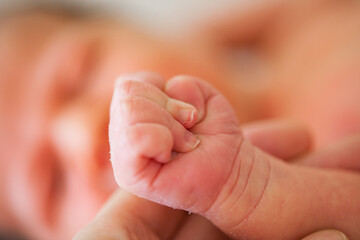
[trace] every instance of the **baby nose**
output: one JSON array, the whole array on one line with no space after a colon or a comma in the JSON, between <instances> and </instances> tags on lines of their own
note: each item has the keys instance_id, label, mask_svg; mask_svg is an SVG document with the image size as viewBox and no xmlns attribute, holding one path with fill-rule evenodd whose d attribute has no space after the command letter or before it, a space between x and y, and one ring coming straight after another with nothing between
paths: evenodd
<instances>
[{"instance_id":1,"label":"baby nose","mask_svg":"<svg viewBox=\"0 0 360 240\"><path fill-rule=\"evenodd\" d=\"M109 157L109 150L107 136L108 115L106 111L101 112L99 107L94 106L88 107L81 105L79 106L72 106L61 111L54 119L51 130L52 139L56 150L61 159L61 163L66 170L74 173L86 180L91 182L98 181L99 176L104 174L105 170L110 168Z\"/></svg>"}]
</instances>

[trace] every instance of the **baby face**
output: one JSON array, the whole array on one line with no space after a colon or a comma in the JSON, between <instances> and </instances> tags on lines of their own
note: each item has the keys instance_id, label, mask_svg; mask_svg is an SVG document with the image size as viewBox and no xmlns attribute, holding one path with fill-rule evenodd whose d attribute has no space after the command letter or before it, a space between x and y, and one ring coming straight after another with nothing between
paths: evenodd
<instances>
[{"instance_id":1,"label":"baby face","mask_svg":"<svg viewBox=\"0 0 360 240\"><path fill-rule=\"evenodd\" d=\"M360 20L359 15L360 9L357 3L340 2L335 6L323 6L321 9L300 17L300 23L286 25L286 19L282 21L283 25L277 36L277 40L272 46L274 79L270 93L271 102L272 116L290 117L306 123L314 133L314 141L316 146L323 146L348 136L360 133L360 113L359 109L360 97L360 56L359 45L360 37L359 24Z\"/></svg>"},{"instance_id":2,"label":"baby face","mask_svg":"<svg viewBox=\"0 0 360 240\"><path fill-rule=\"evenodd\" d=\"M167 77L179 73L177 69L201 76L204 71L183 60L177 53L163 44L119 25L104 21L78 20L51 14L29 14L7 19L1 23L0 34L0 99L0 126L1 130L0 143L1 148L0 169L1 211L5 213L0 221L3 227L11 227L35 239L70 239L74 233L91 219L104 201L115 188L112 171L109 164L109 150L107 137L108 111L114 81L120 73L138 70L149 70L158 72ZM197 73L191 69L198 69Z\"/></svg>"},{"instance_id":3,"label":"baby face","mask_svg":"<svg viewBox=\"0 0 360 240\"><path fill-rule=\"evenodd\" d=\"M140 70L148 70L160 73L166 78L179 74L195 75L207 80L226 95L234 107L241 122L262 116L295 118L308 124L312 129L319 145L358 131L360 115L357 106L359 102L359 55L354 46L358 46L359 37L356 19L347 19L346 30L342 26L345 20L341 15L338 20L311 21L308 25L304 24L289 34L285 31L270 48L273 53L265 64L265 69L270 69L264 80L271 79L269 87L265 86L255 89L250 74L240 66L238 71L227 71L226 60L220 52L213 52L202 45L180 46L176 49L118 24L105 21L82 20L50 14L37 14L33 13L3 20L0 24L0 198L0 228L12 228L36 239L70 239L74 233L91 219L104 201L116 187L110 165L107 132L109 106L115 78L122 73ZM247 85L240 79L246 79Z\"/></svg>"},{"instance_id":4,"label":"baby face","mask_svg":"<svg viewBox=\"0 0 360 240\"><path fill-rule=\"evenodd\" d=\"M256 104L241 110L257 109L257 117L276 118L289 118L294 119L307 125L313 133L315 147L321 147L340 139L360 132L360 93L360 54L359 47L360 35L359 26L360 6L358 2L340 1L331 2L327 1L267 1L270 3L262 5L247 12L245 8L231 13L226 12L214 24L215 30L210 29L210 36L223 43L225 56L229 56L239 80L244 79L242 88L249 93Z\"/></svg>"}]
</instances>

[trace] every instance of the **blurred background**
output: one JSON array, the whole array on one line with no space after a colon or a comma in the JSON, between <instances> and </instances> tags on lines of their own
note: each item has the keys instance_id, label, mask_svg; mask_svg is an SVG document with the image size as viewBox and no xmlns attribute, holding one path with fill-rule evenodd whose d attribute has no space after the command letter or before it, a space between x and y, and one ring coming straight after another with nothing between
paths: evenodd
<instances>
[{"instance_id":1,"label":"blurred background","mask_svg":"<svg viewBox=\"0 0 360 240\"><path fill-rule=\"evenodd\" d=\"M20 235L31 240L62 240L69 239L92 219L111 193L116 189L109 160L108 132L109 110L115 79L122 73L146 70L158 72L166 79L178 74L195 75L208 81L223 93L233 106L241 123L272 118L285 118L294 120L308 127L313 134L314 150L360 132L360 1L328 0L265 1L233 0L214 1L202 0L153 0L58 1L4 0L0 3L0 232L5 236L0 239L13 239L12 235Z\"/></svg>"},{"instance_id":2,"label":"blurred background","mask_svg":"<svg viewBox=\"0 0 360 240\"><path fill-rule=\"evenodd\" d=\"M217 52L207 41L197 40L203 34L197 31L212 15L221 14L243 2L230 0L210 3L204 0L180 1L147 1L143 0L97 1L47 1L15 0L11 1L0 1L0 233L0 239L41 239L70 239L77 231L91 220L104 202L116 187L111 171L107 133L109 107L115 79L119 74L130 71L149 70L157 72L168 78L177 74L191 74L215 80L222 71L218 60L214 61Z\"/></svg>"},{"instance_id":3,"label":"blurred background","mask_svg":"<svg viewBox=\"0 0 360 240\"><path fill-rule=\"evenodd\" d=\"M11 1L1 1L0 6L3 12L12 9L26 8L35 4L72 8L99 13L109 14L114 17L136 24L146 31L156 32L156 34L165 35L173 34L178 35L198 21L204 19L204 17L226 11L232 8L245 5L248 1L244 0L234 0L214 1L210 2L205 0L181 1L175 1L157 0L153 1L139 0L110 0L98 1L92 0L76 1L66 0L62 1L40 0L15 0Z\"/></svg>"}]
</instances>

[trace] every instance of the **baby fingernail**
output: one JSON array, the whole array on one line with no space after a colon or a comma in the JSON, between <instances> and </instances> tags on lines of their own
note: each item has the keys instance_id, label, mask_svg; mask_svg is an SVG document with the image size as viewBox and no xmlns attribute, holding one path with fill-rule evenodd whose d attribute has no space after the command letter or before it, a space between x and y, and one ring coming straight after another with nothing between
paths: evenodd
<instances>
[{"instance_id":1,"label":"baby fingernail","mask_svg":"<svg viewBox=\"0 0 360 240\"><path fill-rule=\"evenodd\" d=\"M194 118L195 112L194 110L186 109L181 109L180 111L179 109L178 115L179 119L181 122L182 123L186 125L188 123L192 123L192 122Z\"/></svg>"},{"instance_id":2,"label":"baby fingernail","mask_svg":"<svg viewBox=\"0 0 360 240\"><path fill-rule=\"evenodd\" d=\"M185 139L186 143L190 145L192 149L194 149L199 145L200 141L197 137L190 132L186 131L185 134Z\"/></svg>"}]
</instances>

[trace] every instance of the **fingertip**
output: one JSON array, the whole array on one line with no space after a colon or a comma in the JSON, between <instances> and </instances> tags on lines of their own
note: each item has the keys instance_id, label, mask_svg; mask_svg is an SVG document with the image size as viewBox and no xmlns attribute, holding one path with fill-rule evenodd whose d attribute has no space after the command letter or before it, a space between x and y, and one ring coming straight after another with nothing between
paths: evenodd
<instances>
[{"instance_id":1,"label":"fingertip","mask_svg":"<svg viewBox=\"0 0 360 240\"><path fill-rule=\"evenodd\" d=\"M173 150L180 153L185 153L193 150L197 148L200 143L200 140L191 132L179 123L173 125L172 131L173 134L174 144Z\"/></svg>"},{"instance_id":2,"label":"fingertip","mask_svg":"<svg viewBox=\"0 0 360 240\"><path fill-rule=\"evenodd\" d=\"M172 152L170 151L166 151L162 153L158 156L154 158L157 162L164 164L170 162L172 158L171 155L172 157Z\"/></svg>"},{"instance_id":3,"label":"fingertip","mask_svg":"<svg viewBox=\"0 0 360 240\"><path fill-rule=\"evenodd\" d=\"M191 109L180 109L178 113L179 119L183 125L187 128L192 127L190 126L194 124L194 122L196 111Z\"/></svg>"},{"instance_id":4,"label":"fingertip","mask_svg":"<svg viewBox=\"0 0 360 240\"><path fill-rule=\"evenodd\" d=\"M167 103L166 110L178 121L186 128L191 128L194 124L195 126L198 116L198 111L195 107L190 104L186 103L185 102L170 98Z\"/></svg>"},{"instance_id":5,"label":"fingertip","mask_svg":"<svg viewBox=\"0 0 360 240\"><path fill-rule=\"evenodd\" d=\"M187 144L189 149L191 149L188 151L194 150L200 143L200 141L195 135L188 131L186 131L185 134L185 141Z\"/></svg>"},{"instance_id":6,"label":"fingertip","mask_svg":"<svg viewBox=\"0 0 360 240\"><path fill-rule=\"evenodd\" d=\"M197 109L197 116L196 123L202 120L205 114L205 100L201 90L196 82L196 78L188 76L180 75L181 76L176 76L172 78L166 83L164 92L170 97L184 102L189 104L193 106Z\"/></svg>"},{"instance_id":7,"label":"fingertip","mask_svg":"<svg viewBox=\"0 0 360 240\"><path fill-rule=\"evenodd\" d=\"M302 240L348 240L347 236L344 233L337 230L321 230L305 237L306 238L302 238Z\"/></svg>"}]
</instances>

